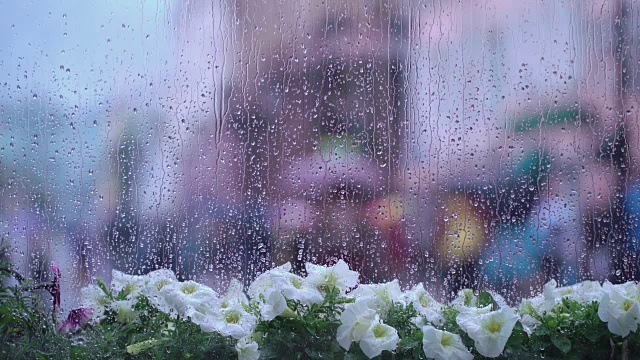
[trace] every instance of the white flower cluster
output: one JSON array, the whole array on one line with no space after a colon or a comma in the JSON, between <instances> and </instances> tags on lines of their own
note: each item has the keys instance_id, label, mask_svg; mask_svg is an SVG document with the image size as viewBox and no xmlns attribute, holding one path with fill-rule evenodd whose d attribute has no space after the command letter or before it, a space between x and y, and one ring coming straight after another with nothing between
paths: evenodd
<instances>
[{"instance_id":1,"label":"white flower cluster","mask_svg":"<svg viewBox=\"0 0 640 360\"><path fill-rule=\"evenodd\" d=\"M124 322L135 320L136 316L133 307L139 295L147 296L152 304L162 310L168 308L167 304L162 302L160 297L155 296L164 286L173 283L178 283L175 275L172 271L164 269L160 269L143 276L129 275L113 269L112 275L111 292L117 295L114 299L110 299L107 293L99 285L89 285L81 290L82 296L82 307L93 309L92 316L94 321L98 321L103 318L106 310L112 310L117 314L119 321Z\"/></svg>"},{"instance_id":2,"label":"white flower cluster","mask_svg":"<svg viewBox=\"0 0 640 360\"><path fill-rule=\"evenodd\" d=\"M348 350L353 342L358 342L364 354L370 358L377 356L385 350L394 351L400 339L397 332L394 328L384 324L384 319L390 307L395 303L404 303L403 294L397 280L388 283L380 284L361 285L350 294L356 301L346 306L340 317L341 324L337 331L337 340L344 349Z\"/></svg>"},{"instance_id":3,"label":"white flower cluster","mask_svg":"<svg viewBox=\"0 0 640 360\"><path fill-rule=\"evenodd\" d=\"M124 322L134 321L137 316L133 308L139 296L145 296L154 307L173 318L188 319L199 326L203 332L214 332L237 339L236 349L240 360L257 360L260 356L258 344L251 338L259 320L269 321L279 316L297 316L287 305L287 300L295 300L305 305L320 303L324 301L324 293L329 289L336 289L343 295L358 284L359 273L350 270L346 263L340 259L334 266L328 267L311 264L307 264L308 277L304 278L291 273L291 265L287 263L262 274L250 285L248 293L250 298L245 294L241 282L232 280L225 295L221 296L214 290L202 284L192 281L179 282L172 271L164 269L154 271L142 276L130 275L114 270L110 289L111 297L104 289L97 285L90 285L82 289L82 306L93 310L93 321L100 321L108 310L114 311L119 321ZM377 327L374 334L379 334Z\"/></svg>"},{"instance_id":4,"label":"white flower cluster","mask_svg":"<svg viewBox=\"0 0 640 360\"><path fill-rule=\"evenodd\" d=\"M598 303L598 315L601 321L606 322L610 332L625 338L631 332L636 332L640 319L640 286L634 282L614 285L609 282L600 283L593 281L585 281L568 287L557 287L557 283L552 280L544 286L542 294L522 301L519 310L522 317L521 321L526 331L530 334L539 324L533 315L542 315L553 310L557 306L562 303L562 299L567 299L575 301L580 304Z\"/></svg>"},{"instance_id":5,"label":"white flower cluster","mask_svg":"<svg viewBox=\"0 0 640 360\"><path fill-rule=\"evenodd\" d=\"M474 341L476 351L486 357L497 357L501 355L515 325L519 318L514 309L506 305L505 301L497 294L491 294L500 309L493 310L491 305L481 306L477 295L468 289L460 291L450 305L457 310L456 324ZM417 325L421 326L423 334L423 349L426 356L437 360L444 359L473 359L473 355L463 343L460 335L436 328L444 322L443 310L444 306L436 301L425 290L421 283L403 295L412 302L420 317L414 321Z\"/></svg>"},{"instance_id":6,"label":"white flower cluster","mask_svg":"<svg viewBox=\"0 0 640 360\"><path fill-rule=\"evenodd\" d=\"M271 321L277 317L294 317L299 316L287 305L290 299L302 305L322 304L328 291L337 291L340 297L350 298L340 315L336 338L340 346L348 351L355 342L367 357L373 358L385 351L395 351L400 341L398 330L385 323L392 307L412 305L419 316L411 320L422 332L423 352L430 359L474 359L471 350L464 344L460 335L443 330L446 309L455 309L455 324L472 340L475 351L484 357L497 357L502 354L518 320L530 336L540 323L537 319L561 305L565 298L584 304L599 303L598 314L600 319L607 324L611 333L624 337L637 330L640 319L640 287L634 282L618 285L588 281L567 287L557 287L555 280L545 284L542 294L522 301L518 308L509 307L501 296L490 292L492 305L480 300L480 296L469 289L461 290L451 304L445 305L433 298L421 283L403 292L397 280L380 284L358 284L359 274L351 269L341 260L329 267L306 263L307 277L302 277L291 273L291 265L287 263L259 275L245 293L240 281L232 280L226 293L222 295L202 284L192 281L179 281L171 270L157 270L143 276L128 275L114 270L109 295L105 293L104 286L91 285L82 289L83 306L93 310L94 322L103 318L106 310L114 311L119 322L135 321L137 315L132 308L139 296L145 296L154 307L173 318L187 319L196 324L205 332L214 332L237 339L236 348L240 360L256 360L261 356L254 332L259 321Z\"/></svg>"},{"instance_id":7,"label":"white flower cluster","mask_svg":"<svg viewBox=\"0 0 640 360\"><path fill-rule=\"evenodd\" d=\"M107 309L115 312L119 321L126 322L135 320L136 314L133 307L140 295L146 297L152 306L173 318L188 319L199 326L205 332L217 332L224 336L230 336L238 340L236 348L240 360L257 360L260 354L257 343L250 339L259 319L250 311L248 298L243 291L241 283L232 279L226 294L222 297L215 291L209 287L194 281L179 282L172 270L160 269L141 276L129 275L113 269L111 286L109 290L112 294L112 299L99 285L91 285L82 289L83 307L92 309L94 316L93 321L100 321L104 316Z\"/></svg>"}]
</instances>

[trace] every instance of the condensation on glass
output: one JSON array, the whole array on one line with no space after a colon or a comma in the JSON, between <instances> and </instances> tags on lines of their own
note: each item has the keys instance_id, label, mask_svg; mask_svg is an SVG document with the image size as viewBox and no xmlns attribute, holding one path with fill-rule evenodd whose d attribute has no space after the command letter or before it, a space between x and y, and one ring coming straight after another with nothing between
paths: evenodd
<instances>
[{"instance_id":1,"label":"condensation on glass","mask_svg":"<svg viewBox=\"0 0 640 360\"><path fill-rule=\"evenodd\" d=\"M304 262L331 263L343 258L369 282L399 278L404 287L422 281L443 299L462 287L496 289L511 301L537 290L551 277L566 285L587 279L621 281L640 277L640 228L640 121L639 117L640 7L632 0L559 1L266 1L121 1L54 1L41 4L8 1L2 4L0 42L0 222L3 237L12 245L11 260L33 277L44 277L51 261L65 269L63 286L76 290L98 276L108 278L112 268L140 274L163 266L214 287L224 287L233 276L248 282L259 272L288 261L304 273Z\"/></svg>"}]
</instances>

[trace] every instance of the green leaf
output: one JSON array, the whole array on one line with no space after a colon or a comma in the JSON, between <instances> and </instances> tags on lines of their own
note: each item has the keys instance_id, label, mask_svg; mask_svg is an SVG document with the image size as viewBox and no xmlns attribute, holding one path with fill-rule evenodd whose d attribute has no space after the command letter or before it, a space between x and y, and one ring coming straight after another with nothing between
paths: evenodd
<instances>
[{"instance_id":1,"label":"green leaf","mask_svg":"<svg viewBox=\"0 0 640 360\"><path fill-rule=\"evenodd\" d=\"M525 351L525 345L528 339L528 335L526 333L523 329L521 324L518 322L514 328L509 338L506 347L514 350L521 351Z\"/></svg>"},{"instance_id":2,"label":"green leaf","mask_svg":"<svg viewBox=\"0 0 640 360\"><path fill-rule=\"evenodd\" d=\"M97 278L96 282L97 284L103 291L108 297L109 299L113 300L113 296L111 292L101 278Z\"/></svg>"},{"instance_id":3,"label":"green leaf","mask_svg":"<svg viewBox=\"0 0 640 360\"><path fill-rule=\"evenodd\" d=\"M413 348L418 346L423 342L412 338L404 338L399 342L398 347L400 350L405 351Z\"/></svg>"},{"instance_id":4,"label":"green leaf","mask_svg":"<svg viewBox=\"0 0 640 360\"><path fill-rule=\"evenodd\" d=\"M591 330L593 331L584 331L583 334L588 340L592 342L596 342L601 338L603 334L599 331L595 330L596 331Z\"/></svg>"},{"instance_id":5,"label":"green leaf","mask_svg":"<svg viewBox=\"0 0 640 360\"><path fill-rule=\"evenodd\" d=\"M543 336L549 334L549 329L545 326L538 326L534 331L534 335L537 336Z\"/></svg>"},{"instance_id":6,"label":"green leaf","mask_svg":"<svg viewBox=\"0 0 640 360\"><path fill-rule=\"evenodd\" d=\"M563 336L550 336L551 340L554 345L561 351L566 354L567 353L571 350L571 342L567 337Z\"/></svg>"},{"instance_id":7,"label":"green leaf","mask_svg":"<svg viewBox=\"0 0 640 360\"><path fill-rule=\"evenodd\" d=\"M483 307L491 305L494 306L495 302L491 294L485 291L484 291L479 294L478 299L478 303L480 307Z\"/></svg>"},{"instance_id":8,"label":"green leaf","mask_svg":"<svg viewBox=\"0 0 640 360\"><path fill-rule=\"evenodd\" d=\"M306 325L306 329L310 334L315 335L316 335L316 331L315 330L312 326Z\"/></svg>"},{"instance_id":9,"label":"green leaf","mask_svg":"<svg viewBox=\"0 0 640 360\"><path fill-rule=\"evenodd\" d=\"M5 326L9 323L14 319L14 317L10 309L8 304L4 304L0 309L0 328Z\"/></svg>"}]
</instances>

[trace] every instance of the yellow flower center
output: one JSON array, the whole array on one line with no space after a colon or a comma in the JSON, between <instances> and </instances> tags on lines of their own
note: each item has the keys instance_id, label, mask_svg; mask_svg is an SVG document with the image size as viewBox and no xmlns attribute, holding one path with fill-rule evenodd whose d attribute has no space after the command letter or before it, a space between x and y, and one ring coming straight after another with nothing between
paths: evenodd
<instances>
[{"instance_id":1,"label":"yellow flower center","mask_svg":"<svg viewBox=\"0 0 640 360\"><path fill-rule=\"evenodd\" d=\"M626 312L627 311L633 306L634 302L630 300L625 300L623 304L624 311Z\"/></svg>"},{"instance_id":2,"label":"yellow flower center","mask_svg":"<svg viewBox=\"0 0 640 360\"><path fill-rule=\"evenodd\" d=\"M490 333L496 333L500 332L502 325L501 323L493 319L489 319L491 320L487 323L486 328Z\"/></svg>"},{"instance_id":3,"label":"yellow flower center","mask_svg":"<svg viewBox=\"0 0 640 360\"><path fill-rule=\"evenodd\" d=\"M165 286L169 283L168 280L164 279L160 279L156 284L156 287L159 292L164 286Z\"/></svg>"},{"instance_id":4,"label":"yellow flower center","mask_svg":"<svg viewBox=\"0 0 640 360\"><path fill-rule=\"evenodd\" d=\"M297 289L301 289L302 287L302 283L299 279L295 278L292 277L290 280L291 284Z\"/></svg>"},{"instance_id":5,"label":"yellow flower center","mask_svg":"<svg viewBox=\"0 0 640 360\"><path fill-rule=\"evenodd\" d=\"M419 303L424 307L429 307L431 304L431 299L430 299L425 295L424 294L419 296Z\"/></svg>"},{"instance_id":6,"label":"yellow flower center","mask_svg":"<svg viewBox=\"0 0 640 360\"><path fill-rule=\"evenodd\" d=\"M325 280L325 284L324 285L329 288L332 288L336 287L338 280L338 276L332 271L326 276Z\"/></svg>"},{"instance_id":7,"label":"yellow flower center","mask_svg":"<svg viewBox=\"0 0 640 360\"><path fill-rule=\"evenodd\" d=\"M124 288L123 291L123 292L132 293L140 289L139 288L139 287L133 284L129 283L127 283Z\"/></svg>"},{"instance_id":8,"label":"yellow flower center","mask_svg":"<svg viewBox=\"0 0 640 360\"><path fill-rule=\"evenodd\" d=\"M452 345L454 341L454 339L452 335L450 334L444 333L442 334L441 345L444 347L448 347Z\"/></svg>"},{"instance_id":9,"label":"yellow flower center","mask_svg":"<svg viewBox=\"0 0 640 360\"><path fill-rule=\"evenodd\" d=\"M228 312L227 313L225 319L227 323L234 324L235 324L239 323L240 319L241 318L239 313L235 311L230 311Z\"/></svg>"},{"instance_id":10,"label":"yellow flower center","mask_svg":"<svg viewBox=\"0 0 640 360\"><path fill-rule=\"evenodd\" d=\"M195 284L188 283L188 284L183 285L181 289L184 294L192 294L196 292L198 288L197 287Z\"/></svg>"},{"instance_id":11,"label":"yellow flower center","mask_svg":"<svg viewBox=\"0 0 640 360\"><path fill-rule=\"evenodd\" d=\"M380 338L384 337L387 333L387 329L382 325L380 324L376 324L372 330L373 333L376 338Z\"/></svg>"},{"instance_id":12,"label":"yellow flower center","mask_svg":"<svg viewBox=\"0 0 640 360\"><path fill-rule=\"evenodd\" d=\"M563 296L569 295L573 293L574 292L573 289L567 288L569 289L564 289L559 291L560 295Z\"/></svg>"}]
</instances>

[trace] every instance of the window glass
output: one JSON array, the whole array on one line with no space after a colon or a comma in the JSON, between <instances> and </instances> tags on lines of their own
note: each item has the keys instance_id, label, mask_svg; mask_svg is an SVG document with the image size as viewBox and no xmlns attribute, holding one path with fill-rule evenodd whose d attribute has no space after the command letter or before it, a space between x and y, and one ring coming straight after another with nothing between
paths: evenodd
<instances>
[{"instance_id":1,"label":"window glass","mask_svg":"<svg viewBox=\"0 0 640 360\"><path fill-rule=\"evenodd\" d=\"M12 246L11 259L25 275L45 278L52 261L65 269L63 284L72 294L97 277L109 278L112 269L141 274L162 267L173 269L181 279L195 279L215 288L224 288L233 276L248 284L258 273L288 261L301 273L307 261L326 265L344 258L368 283L399 279L404 288L421 281L442 299L465 287L496 290L511 301L536 292L551 278L566 286L587 279L620 282L640 277L640 216L639 7L629 0L563 1L304 1L73 1L3 2L0 21L0 230Z\"/></svg>"}]
</instances>

